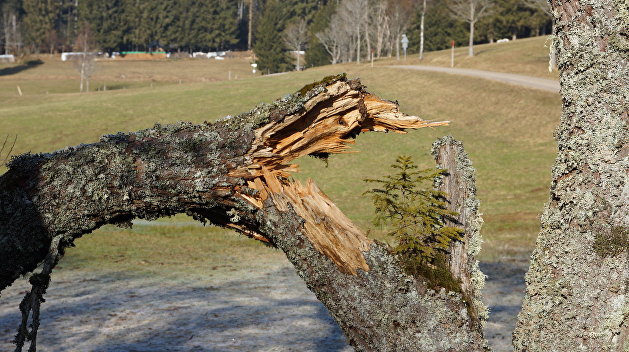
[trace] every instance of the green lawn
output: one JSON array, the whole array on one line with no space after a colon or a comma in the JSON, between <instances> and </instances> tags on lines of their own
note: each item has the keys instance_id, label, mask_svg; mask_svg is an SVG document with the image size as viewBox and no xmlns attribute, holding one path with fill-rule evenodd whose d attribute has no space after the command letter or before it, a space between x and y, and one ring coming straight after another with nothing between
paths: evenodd
<instances>
[{"instance_id":1,"label":"green lawn","mask_svg":"<svg viewBox=\"0 0 629 352\"><path fill-rule=\"evenodd\" d=\"M272 101L330 73L347 72L350 77L359 77L369 90L383 98L398 100L402 111L431 120L450 120L450 127L414 131L406 135L372 133L359 136L354 150L360 152L333 156L327 165L310 157L299 161L302 171L297 178L313 178L350 218L365 230L370 228L373 211L369 198L361 194L368 188L361 179L385 175L398 154L408 154L427 168L433 165L429 155L431 143L439 136L450 134L463 141L478 172L478 189L485 220L483 260L494 260L504 256L528 253L532 248L538 229L538 217L547 198L551 166L556 148L551 135L561 115L559 95L466 77L392 69L382 65L354 64L331 66L271 77L251 77L239 76L238 80L218 80L226 68L248 66L245 60L219 62L227 66L207 68L207 77L217 77L215 81L197 79L206 65L216 63L200 61L199 66L183 68L196 60L124 63L151 79L137 78L129 88L79 94L70 89L69 69L54 61L14 75L0 76L0 136L18 134L14 153L51 151L70 145L94 142L103 134L142 129L158 123L168 123L182 120L200 122L245 111L262 101ZM69 250L62 266L111 267L123 270L144 268L142 262L159 264L162 269L198 271L217 263L234 262L229 253L250 253L246 263L270 261L282 256L277 252L222 230L167 225L163 226L140 226L132 231L106 227L77 241L77 248ZM20 97L11 89L18 80L23 87L33 87ZM43 86L60 86L58 93L41 91ZM179 84L177 76L179 68L189 79ZM371 229L372 236L380 237L383 229ZM183 216L178 216L175 221L190 221ZM118 66L118 70L129 71L130 67ZM160 248L169 248L166 257Z\"/></svg>"},{"instance_id":2,"label":"green lawn","mask_svg":"<svg viewBox=\"0 0 629 352\"><path fill-rule=\"evenodd\" d=\"M501 43L474 45L475 56L468 57L468 46L455 46L455 55L454 66L458 68L467 68L519 74L549 79L558 79L558 73L556 69L549 73L549 48L551 41L549 36L542 36ZM417 54L408 55L406 60L385 59L378 62L379 65L403 64L440 66L451 67L451 49L438 51L424 53L424 60L420 61Z\"/></svg>"}]
</instances>

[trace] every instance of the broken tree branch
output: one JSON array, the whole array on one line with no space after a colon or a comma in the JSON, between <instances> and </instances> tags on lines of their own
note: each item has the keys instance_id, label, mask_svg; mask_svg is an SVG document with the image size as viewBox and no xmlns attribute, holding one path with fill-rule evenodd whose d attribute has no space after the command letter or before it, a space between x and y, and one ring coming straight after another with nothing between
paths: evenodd
<instances>
[{"instance_id":1,"label":"broken tree branch","mask_svg":"<svg viewBox=\"0 0 629 352\"><path fill-rule=\"evenodd\" d=\"M324 79L272 104L260 105L249 112L213 123L160 125L133 133L104 136L98 143L73 147L48 154L23 155L13 159L8 172L0 177L0 291L20 276L30 272L49 255L53 241L58 241L59 256L76 239L106 224L129 224L133 218L153 219L183 212L201 221L232 228L283 250L307 285L325 305L342 328L352 345L361 351L479 351L485 349L479 318L462 293L432 289L427 279L406 274L386 246L368 239L311 181L304 186L289 177L298 168L291 161L305 155L324 156L347 151L354 137L365 131L391 131L403 133L405 129L442 125L446 122L430 122L400 113L396 104L369 94L359 82L341 75Z\"/></svg>"}]
</instances>

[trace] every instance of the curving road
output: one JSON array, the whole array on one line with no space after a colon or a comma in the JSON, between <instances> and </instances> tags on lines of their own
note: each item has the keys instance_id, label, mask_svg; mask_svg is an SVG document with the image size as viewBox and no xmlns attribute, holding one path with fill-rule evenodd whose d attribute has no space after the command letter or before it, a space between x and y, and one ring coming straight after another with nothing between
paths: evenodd
<instances>
[{"instance_id":1,"label":"curving road","mask_svg":"<svg viewBox=\"0 0 629 352\"><path fill-rule=\"evenodd\" d=\"M558 81L522 75L507 73L471 69L440 67L436 66L410 65L394 65L388 67L400 69L414 70L436 72L476 77L499 82L504 83L556 93L559 93L560 86Z\"/></svg>"}]
</instances>

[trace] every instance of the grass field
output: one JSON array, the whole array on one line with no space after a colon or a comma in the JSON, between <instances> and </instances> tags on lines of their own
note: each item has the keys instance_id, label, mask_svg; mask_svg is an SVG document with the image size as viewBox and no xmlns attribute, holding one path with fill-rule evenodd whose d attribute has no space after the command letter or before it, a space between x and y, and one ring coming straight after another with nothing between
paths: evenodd
<instances>
[{"instance_id":1,"label":"grass field","mask_svg":"<svg viewBox=\"0 0 629 352\"><path fill-rule=\"evenodd\" d=\"M250 78L254 76L251 70L250 60L246 58L232 58L224 60L204 59L189 59L145 61L97 59L95 71L90 82L90 91L132 89L137 88L176 84L185 84L195 82L210 82ZM26 97L50 94L69 93L79 93L79 73L70 61L63 62L56 56L42 55L17 65L0 64L0 103L4 103L18 95L18 85ZM7 74L18 70L18 74Z\"/></svg>"},{"instance_id":2,"label":"grass field","mask_svg":"<svg viewBox=\"0 0 629 352\"><path fill-rule=\"evenodd\" d=\"M450 127L411 132L407 135L387 134L361 134L353 150L360 152L331 157L328 166L310 157L300 161L302 171L297 178L312 177L350 218L365 230L370 228L373 211L369 199L361 194L368 188L361 179L383 176L398 154L409 154L426 167L432 166L429 154L431 143L439 136L450 134L463 141L478 172L478 189L485 220L482 260L498 260L505 256L527 254L532 248L538 229L538 216L547 197L551 166L555 153L552 133L560 118L560 99L558 95L465 77L391 69L380 63L373 68L368 64L353 64L330 66L270 77L253 77L247 60L190 60L147 62L103 62L93 81L111 87L121 83L126 88L77 94L78 79L72 67L55 60L45 59L43 64L12 74L0 75L0 136L18 134L14 153L51 151L70 145L94 142L103 134L142 129L153 125L184 120L200 122L245 111L262 101L272 101L330 73L347 72L350 77L359 77L369 90L384 98L398 100L402 111L431 120L450 120ZM138 226L133 231L106 227L77 241L77 248L70 250L61 265L65 267L110 268L114 270L202 271L220 264L240 268L255 261L273 261L282 254L220 229L166 224L161 226ZM516 50L523 50L537 39L506 43ZM530 65L513 60L504 70ZM497 57L519 59L518 55L512 56L496 51ZM371 229L372 236L380 237L383 229ZM19 83L24 95L18 97L16 87ZM190 221L179 215L174 221ZM439 52L427 55L437 60ZM231 82L227 80L229 70L233 74ZM0 66L0 72L11 66Z\"/></svg>"},{"instance_id":3,"label":"grass field","mask_svg":"<svg viewBox=\"0 0 629 352\"><path fill-rule=\"evenodd\" d=\"M474 46L475 56L468 57L468 47L455 47L455 55L454 66L460 68L467 68L519 74L549 79L558 79L559 75L556 69L549 73L549 48L551 41L549 36L543 36L516 40L505 43L482 44ZM378 62L379 65L400 64L415 64L450 67L451 63L451 49L424 53L424 59L420 62L417 54L409 54L406 60L385 59Z\"/></svg>"}]
</instances>

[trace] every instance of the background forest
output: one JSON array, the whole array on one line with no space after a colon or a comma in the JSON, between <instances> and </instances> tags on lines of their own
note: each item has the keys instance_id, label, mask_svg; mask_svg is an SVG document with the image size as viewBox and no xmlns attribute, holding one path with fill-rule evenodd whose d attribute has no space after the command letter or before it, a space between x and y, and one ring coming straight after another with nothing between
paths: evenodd
<instances>
[{"instance_id":1,"label":"background forest","mask_svg":"<svg viewBox=\"0 0 629 352\"><path fill-rule=\"evenodd\" d=\"M89 35L91 50L111 53L118 51L155 51L182 52L253 49L258 57L261 70L266 73L289 70L293 65L287 51L305 50L306 67L388 56L400 56L400 37L405 33L410 40L409 53L419 52L422 16L424 20L424 51L446 49L453 40L458 46L468 43L470 20L475 24L474 43L486 43L502 38L517 38L550 34L551 24L544 0L453 0L447 1L425 0L288 0L284 1L270 0L148 0L0 0L0 53L18 55L84 50L77 40ZM474 19L457 16L457 6L468 7L471 2L488 9Z\"/></svg>"}]
</instances>

